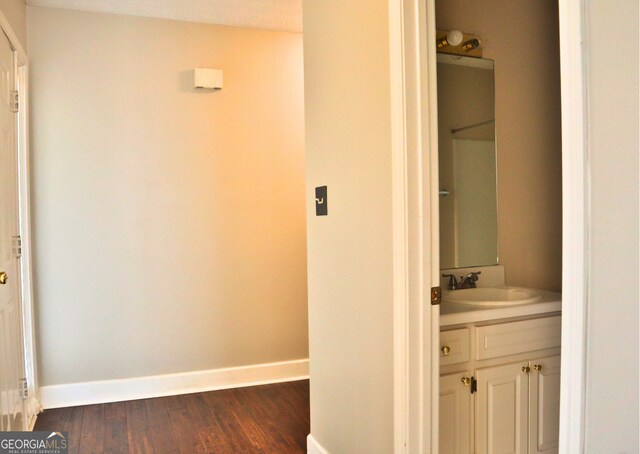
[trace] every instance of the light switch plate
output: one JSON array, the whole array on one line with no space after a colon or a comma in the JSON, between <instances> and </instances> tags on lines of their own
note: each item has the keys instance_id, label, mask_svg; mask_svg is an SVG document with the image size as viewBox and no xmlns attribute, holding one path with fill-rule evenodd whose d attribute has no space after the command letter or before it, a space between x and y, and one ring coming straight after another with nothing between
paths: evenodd
<instances>
[{"instance_id":1,"label":"light switch plate","mask_svg":"<svg viewBox=\"0 0 640 454\"><path fill-rule=\"evenodd\" d=\"M315 187L315 198L316 216L324 216L328 215L327 194L327 186Z\"/></svg>"}]
</instances>

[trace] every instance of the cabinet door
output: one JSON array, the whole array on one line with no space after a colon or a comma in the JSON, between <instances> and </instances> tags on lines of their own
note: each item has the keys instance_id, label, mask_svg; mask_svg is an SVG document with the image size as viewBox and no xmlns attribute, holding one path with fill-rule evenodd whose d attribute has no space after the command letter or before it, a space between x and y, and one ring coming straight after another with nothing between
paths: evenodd
<instances>
[{"instance_id":1,"label":"cabinet door","mask_svg":"<svg viewBox=\"0 0 640 454\"><path fill-rule=\"evenodd\" d=\"M557 454L559 443L559 416L560 394L560 356L552 356L531 361L532 367L530 378L530 401L529 405L530 433L530 454L540 453L549 454Z\"/></svg>"},{"instance_id":2,"label":"cabinet door","mask_svg":"<svg viewBox=\"0 0 640 454\"><path fill-rule=\"evenodd\" d=\"M439 454L469 454L471 450L470 436L471 432L471 396L470 387L463 384L462 379L472 377L469 372L441 376L440 381L439 418Z\"/></svg>"},{"instance_id":3,"label":"cabinet door","mask_svg":"<svg viewBox=\"0 0 640 454\"><path fill-rule=\"evenodd\" d=\"M476 454L526 454L528 445L528 398L529 374L522 369L528 367L528 362L519 362L506 365L476 370L477 390L475 418Z\"/></svg>"}]
</instances>

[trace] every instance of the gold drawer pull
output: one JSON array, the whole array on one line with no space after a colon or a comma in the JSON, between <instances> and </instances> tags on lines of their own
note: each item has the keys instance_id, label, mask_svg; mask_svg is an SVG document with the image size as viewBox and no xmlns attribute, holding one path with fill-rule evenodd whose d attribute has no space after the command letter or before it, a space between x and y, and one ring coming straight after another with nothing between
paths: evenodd
<instances>
[{"instance_id":1,"label":"gold drawer pull","mask_svg":"<svg viewBox=\"0 0 640 454\"><path fill-rule=\"evenodd\" d=\"M529 374L531 369L529 368L531 367L525 366L523 367L522 368L522 372L526 373L524 374Z\"/></svg>"},{"instance_id":2,"label":"gold drawer pull","mask_svg":"<svg viewBox=\"0 0 640 454\"><path fill-rule=\"evenodd\" d=\"M444 356L448 356L450 354L451 350L451 348L450 347L445 345L441 347L441 352L442 352Z\"/></svg>"},{"instance_id":3,"label":"gold drawer pull","mask_svg":"<svg viewBox=\"0 0 640 454\"><path fill-rule=\"evenodd\" d=\"M542 369L542 365L538 364L537 364L533 366L533 369L537 371L541 371Z\"/></svg>"},{"instance_id":4,"label":"gold drawer pull","mask_svg":"<svg viewBox=\"0 0 640 454\"><path fill-rule=\"evenodd\" d=\"M461 381L464 386L469 386L471 382L471 379L467 377L463 377L462 376Z\"/></svg>"}]
</instances>

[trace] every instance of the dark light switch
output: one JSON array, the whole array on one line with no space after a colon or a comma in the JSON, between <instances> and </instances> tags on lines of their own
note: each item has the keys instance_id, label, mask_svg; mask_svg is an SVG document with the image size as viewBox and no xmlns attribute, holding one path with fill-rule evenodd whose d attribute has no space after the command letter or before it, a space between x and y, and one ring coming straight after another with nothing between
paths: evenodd
<instances>
[{"instance_id":1,"label":"dark light switch","mask_svg":"<svg viewBox=\"0 0 640 454\"><path fill-rule=\"evenodd\" d=\"M315 187L315 198L316 216L324 216L328 215L327 196L327 186L320 187Z\"/></svg>"}]
</instances>

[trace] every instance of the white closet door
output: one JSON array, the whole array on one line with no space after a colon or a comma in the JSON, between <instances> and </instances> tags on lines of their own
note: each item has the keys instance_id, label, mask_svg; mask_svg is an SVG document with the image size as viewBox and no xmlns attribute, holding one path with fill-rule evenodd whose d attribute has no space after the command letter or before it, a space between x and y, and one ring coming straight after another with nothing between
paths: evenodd
<instances>
[{"instance_id":1,"label":"white closet door","mask_svg":"<svg viewBox=\"0 0 640 454\"><path fill-rule=\"evenodd\" d=\"M0 33L0 408L2 412L0 423L0 430L24 430L24 400L22 399L21 386L24 376L24 361L22 335L21 294L21 280L19 262L16 252L16 241L19 234L18 207L18 181L16 129L17 115L13 108L13 92L15 88L15 61L14 52L4 33Z\"/></svg>"}]
</instances>

